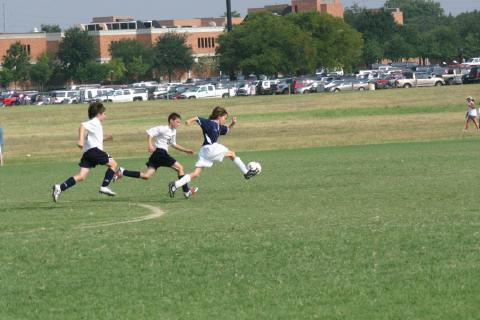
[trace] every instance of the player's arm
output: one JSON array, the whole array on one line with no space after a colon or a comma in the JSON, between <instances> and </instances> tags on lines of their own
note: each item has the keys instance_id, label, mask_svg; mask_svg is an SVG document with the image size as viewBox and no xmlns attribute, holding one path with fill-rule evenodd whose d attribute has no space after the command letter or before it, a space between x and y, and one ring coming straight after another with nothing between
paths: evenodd
<instances>
[{"instance_id":1,"label":"player's arm","mask_svg":"<svg viewBox=\"0 0 480 320\"><path fill-rule=\"evenodd\" d=\"M77 145L79 148L83 148L85 139L85 134L86 130L84 126L82 125L80 125L79 130L79 137Z\"/></svg>"},{"instance_id":2,"label":"player's arm","mask_svg":"<svg viewBox=\"0 0 480 320\"><path fill-rule=\"evenodd\" d=\"M149 135L148 136L148 151L151 153L153 153L155 150L156 149L153 143L153 141L154 137Z\"/></svg>"},{"instance_id":3,"label":"player's arm","mask_svg":"<svg viewBox=\"0 0 480 320\"><path fill-rule=\"evenodd\" d=\"M173 145L171 145L174 149L184 152L190 155L193 155L194 153L194 151L193 150L189 149L177 144Z\"/></svg>"},{"instance_id":4,"label":"player's arm","mask_svg":"<svg viewBox=\"0 0 480 320\"><path fill-rule=\"evenodd\" d=\"M233 117L232 118L230 125L228 127L229 131L234 127L237 122L237 118L235 116Z\"/></svg>"},{"instance_id":5,"label":"player's arm","mask_svg":"<svg viewBox=\"0 0 480 320\"><path fill-rule=\"evenodd\" d=\"M191 118L185 121L186 126L190 126L194 124L194 123L198 123L198 117L193 117L195 118Z\"/></svg>"}]
</instances>

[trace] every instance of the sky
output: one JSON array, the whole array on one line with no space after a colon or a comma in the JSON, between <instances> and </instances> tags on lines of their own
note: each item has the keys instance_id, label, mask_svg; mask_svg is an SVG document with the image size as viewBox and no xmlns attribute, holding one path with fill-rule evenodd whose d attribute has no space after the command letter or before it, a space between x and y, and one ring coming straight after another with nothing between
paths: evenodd
<instances>
[{"instance_id":1,"label":"sky","mask_svg":"<svg viewBox=\"0 0 480 320\"><path fill-rule=\"evenodd\" d=\"M222 16L226 10L226 0L177 0L173 1L161 0L76 0L0 0L0 32L14 33L23 32L29 32L43 24L58 24L64 29L78 24L91 22L92 17L101 16L132 16L138 20L157 20L179 18L217 17ZM480 0L438 0L447 13L455 15L462 12L480 10ZM231 0L233 9L245 16L248 8L274 4L290 4L291 0ZM343 5L347 7L356 2L360 5L370 8L382 7L385 0L342 0Z\"/></svg>"}]
</instances>

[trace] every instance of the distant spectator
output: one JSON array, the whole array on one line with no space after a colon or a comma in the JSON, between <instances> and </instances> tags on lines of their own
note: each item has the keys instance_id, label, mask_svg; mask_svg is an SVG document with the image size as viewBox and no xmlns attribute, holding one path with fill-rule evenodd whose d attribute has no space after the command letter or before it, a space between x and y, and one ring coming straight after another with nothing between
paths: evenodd
<instances>
[{"instance_id":1,"label":"distant spectator","mask_svg":"<svg viewBox=\"0 0 480 320\"><path fill-rule=\"evenodd\" d=\"M466 121L464 131L468 131L469 124L472 120L475 126L477 131L479 130L479 125L477 120L478 114L477 109L475 105L475 101L473 97L469 95L466 99L467 107L466 117Z\"/></svg>"},{"instance_id":2,"label":"distant spectator","mask_svg":"<svg viewBox=\"0 0 480 320\"><path fill-rule=\"evenodd\" d=\"M4 128L0 127L0 166L3 166L4 163L3 158L3 148L4 144L3 133L3 129Z\"/></svg>"}]
</instances>

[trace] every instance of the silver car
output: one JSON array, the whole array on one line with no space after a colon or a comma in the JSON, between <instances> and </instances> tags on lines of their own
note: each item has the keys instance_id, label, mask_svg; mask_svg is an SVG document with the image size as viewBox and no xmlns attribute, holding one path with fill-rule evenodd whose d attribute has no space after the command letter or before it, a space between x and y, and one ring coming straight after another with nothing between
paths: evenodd
<instances>
[{"instance_id":1,"label":"silver car","mask_svg":"<svg viewBox=\"0 0 480 320\"><path fill-rule=\"evenodd\" d=\"M368 90L368 82L366 82L355 80L343 80L345 81L337 82L333 85L327 88L326 87L326 91L333 92L347 91L351 91L360 90L358 91Z\"/></svg>"}]
</instances>

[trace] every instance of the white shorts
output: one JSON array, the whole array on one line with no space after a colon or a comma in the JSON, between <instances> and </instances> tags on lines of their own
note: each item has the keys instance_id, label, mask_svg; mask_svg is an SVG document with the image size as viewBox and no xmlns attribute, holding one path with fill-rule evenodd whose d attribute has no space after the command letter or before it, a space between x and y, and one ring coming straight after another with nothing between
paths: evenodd
<instances>
[{"instance_id":1,"label":"white shorts","mask_svg":"<svg viewBox=\"0 0 480 320\"><path fill-rule=\"evenodd\" d=\"M225 154L229 149L222 145L218 143L213 143L215 144L202 146L199 151L198 159L194 167L212 167L214 161L219 161L219 162L223 161Z\"/></svg>"}]
</instances>

